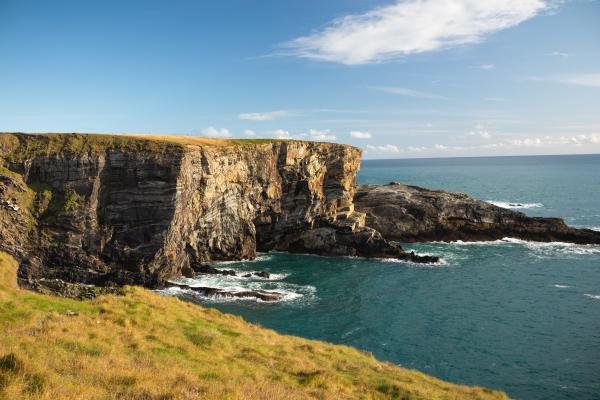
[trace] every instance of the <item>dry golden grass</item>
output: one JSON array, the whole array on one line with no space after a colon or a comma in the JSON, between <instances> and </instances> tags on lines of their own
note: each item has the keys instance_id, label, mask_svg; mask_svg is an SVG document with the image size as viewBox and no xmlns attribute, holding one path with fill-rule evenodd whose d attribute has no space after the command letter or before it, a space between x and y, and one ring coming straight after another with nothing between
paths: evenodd
<instances>
[{"instance_id":1,"label":"dry golden grass","mask_svg":"<svg viewBox=\"0 0 600 400\"><path fill-rule=\"evenodd\" d=\"M44 296L15 288L16 263L5 254L0 254L0 398L5 399L321 399L507 399L503 393L447 383L421 373L382 362L353 348L282 335L246 322L240 318L171 298L162 297L141 288L127 288L127 296L107 296L84 302Z\"/></svg>"}]
</instances>

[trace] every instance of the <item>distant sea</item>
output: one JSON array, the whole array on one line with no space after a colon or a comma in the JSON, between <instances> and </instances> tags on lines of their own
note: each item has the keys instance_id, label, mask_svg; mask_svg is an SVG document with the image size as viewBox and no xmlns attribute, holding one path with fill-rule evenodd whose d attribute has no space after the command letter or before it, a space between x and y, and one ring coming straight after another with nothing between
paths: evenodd
<instances>
[{"instance_id":1,"label":"distant sea","mask_svg":"<svg viewBox=\"0 0 600 400\"><path fill-rule=\"evenodd\" d=\"M266 270L274 274L270 279L244 279L229 277L202 277L191 282L204 286L279 290L288 294L285 301L273 304L250 301L220 301L194 298L190 300L241 316L248 320L284 333L349 345L371 352L379 358L454 382L503 390L515 399L566 399L591 400L600 398L600 247L555 243L537 243L506 239L487 243L435 243L404 246L417 252L439 255L444 260L441 266L423 266L402 262L302 256L277 253L262 254L253 262L226 263L226 267L244 271ZM513 207L529 215L563 217L569 225L600 230L600 155L548 156L363 161L358 183L387 183L391 181L461 192L506 207Z\"/></svg>"}]
</instances>

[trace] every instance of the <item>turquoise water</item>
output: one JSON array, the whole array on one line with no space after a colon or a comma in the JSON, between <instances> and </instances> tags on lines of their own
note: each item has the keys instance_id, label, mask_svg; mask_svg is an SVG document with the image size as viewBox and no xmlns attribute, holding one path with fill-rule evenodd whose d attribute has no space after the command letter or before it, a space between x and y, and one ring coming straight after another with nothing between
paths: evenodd
<instances>
[{"instance_id":1,"label":"turquoise water","mask_svg":"<svg viewBox=\"0 0 600 400\"><path fill-rule=\"evenodd\" d=\"M242 301L193 300L285 333L350 345L374 353L377 357L451 381L500 389L517 399L600 399L600 247L559 244L545 244L506 240L480 244L424 244L405 246L418 252L441 255L445 264L437 266L419 266L408 263L292 255L279 253L263 254L254 262L227 263L225 267L246 271L264 270L277 274L269 279L243 279L227 277L205 277L195 281L202 285L235 288L269 289L287 293L286 300L276 304ZM530 215L563 217L573 226L600 227L600 156L569 156L410 160L364 161L359 176L360 183L385 183L393 181L464 192L485 200L500 202L518 202L524 205L523 211Z\"/></svg>"}]
</instances>

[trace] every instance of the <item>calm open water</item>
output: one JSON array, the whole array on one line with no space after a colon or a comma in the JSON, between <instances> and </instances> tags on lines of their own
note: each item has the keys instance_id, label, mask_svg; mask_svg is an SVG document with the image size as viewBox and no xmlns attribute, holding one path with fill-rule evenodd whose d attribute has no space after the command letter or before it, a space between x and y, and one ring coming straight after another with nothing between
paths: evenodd
<instances>
[{"instance_id":1,"label":"calm open water","mask_svg":"<svg viewBox=\"0 0 600 400\"><path fill-rule=\"evenodd\" d=\"M276 304L247 301L221 301L194 299L202 304L240 315L248 320L284 333L349 345L374 353L377 357L451 381L500 389L517 399L600 399L600 246L546 244L506 240L479 244L424 244L405 246L418 252L440 255L446 264L438 266L418 266L407 263L291 255L279 253L263 254L254 262L227 263L226 267L246 271L265 270L275 274L270 280L223 277L203 277L191 282L199 285L278 290L287 293L287 300ZM520 202L522 211L530 215L563 217L571 225L600 229L600 156L556 156L363 161L358 183L385 183L392 181L463 192L499 204Z\"/></svg>"}]
</instances>

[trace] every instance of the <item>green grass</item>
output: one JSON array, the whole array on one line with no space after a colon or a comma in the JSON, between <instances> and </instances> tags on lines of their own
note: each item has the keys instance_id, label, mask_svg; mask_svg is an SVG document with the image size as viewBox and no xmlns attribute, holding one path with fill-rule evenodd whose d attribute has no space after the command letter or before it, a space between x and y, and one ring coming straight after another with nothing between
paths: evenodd
<instances>
[{"instance_id":1,"label":"green grass","mask_svg":"<svg viewBox=\"0 0 600 400\"><path fill-rule=\"evenodd\" d=\"M78 301L46 296L18 289L16 285L16 263L6 254L0 253L0 387L0 398L15 399L507 399L504 394L481 388L450 384L416 371L403 369L352 348L282 335L246 322L240 318L171 298L162 297L138 287L126 288L125 296L103 296L91 301Z\"/></svg>"}]
</instances>

